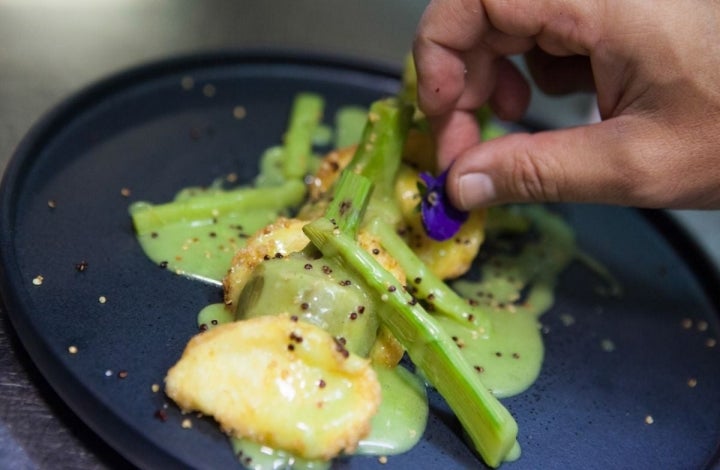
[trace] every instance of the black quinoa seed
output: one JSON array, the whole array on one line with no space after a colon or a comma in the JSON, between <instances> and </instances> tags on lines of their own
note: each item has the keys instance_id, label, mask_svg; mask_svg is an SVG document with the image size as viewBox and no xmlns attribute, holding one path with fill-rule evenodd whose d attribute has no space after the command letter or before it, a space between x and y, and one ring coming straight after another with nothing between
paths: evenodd
<instances>
[{"instance_id":1,"label":"black quinoa seed","mask_svg":"<svg viewBox=\"0 0 720 470\"><path fill-rule=\"evenodd\" d=\"M159 409L155 411L154 416L157 419L162 422L165 422L167 419L167 415L166 411L162 409Z\"/></svg>"}]
</instances>

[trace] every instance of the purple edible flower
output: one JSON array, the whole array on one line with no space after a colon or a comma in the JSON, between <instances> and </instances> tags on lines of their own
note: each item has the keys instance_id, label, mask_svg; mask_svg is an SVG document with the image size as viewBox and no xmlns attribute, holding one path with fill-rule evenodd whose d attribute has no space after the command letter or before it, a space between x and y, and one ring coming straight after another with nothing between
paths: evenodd
<instances>
[{"instance_id":1,"label":"purple edible flower","mask_svg":"<svg viewBox=\"0 0 720 470\"><path fill-rule=\"evenodd\" d=\"M422 197L421 206L422 221L426 232L430 238L439 241L447 240L455 235L468 217L468 212L459 210L452 205L447 196L445 189L445 185L447 177L447 169L435 178L429 173L424 172L419 175L427 187L421 190Z\"/></svg>"}]
</instances>

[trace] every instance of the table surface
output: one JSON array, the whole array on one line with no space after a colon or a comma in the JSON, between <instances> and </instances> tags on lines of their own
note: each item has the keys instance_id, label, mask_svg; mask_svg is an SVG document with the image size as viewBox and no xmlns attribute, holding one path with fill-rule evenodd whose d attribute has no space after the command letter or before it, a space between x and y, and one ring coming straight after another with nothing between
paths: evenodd
<instances>
[{"instance_id":1,"label":"table surface","mask_svg":"<svg viewBox=\"0 0 720 470\"><path fill-rule=\"evenodd\" d=\"M17 145L33 123L63 98L98 79L132 66L167 57L200 52L244 48L281 48L344 55L399 66L410 46L415 28L426 2L422 0L343 0L342 4L331 0L268 1L264 0L1 0L0 5L0 176ZM0 300L0 468L26 469L41 468L131 468L130 464L87 428L59 398L37 370L17 338ZM672 213L716 262L720 262L720 212L683 211ZM573 124L588 115L588 98L572 98L553 102L539 95L533 102L530 114L550 126Z\"/></svg>"}]
</instances>

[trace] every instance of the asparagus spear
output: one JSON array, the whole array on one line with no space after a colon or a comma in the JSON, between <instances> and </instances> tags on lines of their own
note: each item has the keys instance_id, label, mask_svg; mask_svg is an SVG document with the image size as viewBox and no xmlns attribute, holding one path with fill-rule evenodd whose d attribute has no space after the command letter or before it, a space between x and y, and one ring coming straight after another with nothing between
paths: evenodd
<instances>
[{"instance_id":1,"label":"asparagus spear","mask_svg":"<svg viewBox=\"0 0 720 470\"><path fill-rule=\"evenodd\" d=\"M373 189L373 185L371 181L366 178L348 171L343 171L334 191L333 198L326 211L325 217L336 225L337 229L341 231L354 240L362 220Z\"/></svg>"},{"instance_id":2,"label":"asparagus spear","mask_svg":"<svg viewBox=\"0 0 720 470\"><path fill-rule=\"evenodd\" d=\"M393 227L381 221L377 221L369 226L369 230L379 238L383 246L399 264L401 268L406 274L411 292L416 298L423 299L434 314L444 315L466 325L470 322L485 334L489 334L491 326L488 316L480 307L471 305L454 291L428 268L397 233Z\"/></svg>"},{"instance_id":3,"label":"asparagus spear","mask_svg":"<svg viewBox=\"0 0 720 470\"><path fill-rule=\"evenodd\" d=\"M479 308L471 306L432 273L397 234L392 226L400 216L393 213L395 179L400 163L405 138L410 124L412 108L394 99L386 99L374 103L370 109L368 122L363 133L363 138L357 151L347 169L351 171L355 171L373 181L375 194L371 203L369 217L371 230L380 238L383 245L399 263L409 279L422 278L422 283L414 285L420 297L425 299L432 298L438 312L465 323L469 322L488 333L490 326L486 316Z\"/></svg>"},{"instance_id":4,"label":"asparagus spear","mask_svg":"<svg viewBox=\"0 0 720 470\"><path fill-rule=\"evenodd\" d=\"M194 196L158 205L140 202L131 206L130 211L136 231L140 235L155 231L165 225L185 220L202 220L211 219L221 214L252 209L267 209L280 211L297 206L303 201L306 191L303 179L308 169L313 134L319 123L323 113L324 101L321 96L309 93L299 93L293 103L287 130L284 139L282 167L282 177L278 180L278 184L258 187L244 187L228 191L219 190L211 194Z\"/></svg>"},{"instance_id":5,"label":"asparagus spear","mask_svg":"<svg viewBox=\"0 0 720 470\"><path fill-rule=\"evenodd\" d=\"M398 113L398 106L394 100L375 103L359 149L335 188L335 195L324 216L305 226L303 230L312 243L309 249L318 250L328 261L339 264L362 280L377 299L378 311L381 321L396 337L406 349L411 359L429 381L441 394L458 417L478 452L488 464L495 467L501 464L516 445L517 424L506 408L498 401L482 383L476 371L467 363L454 342L431 315L406 292L394 276L387 271L370 255L356 244L355 231L368 204L369 190L357 191L350 189L350 185L367 188L366 178L373 178L377 189L385 193L385 197L391 197L409 116ZM386 223L378 222L387 247L394 256L406 260L405 268L410 272L419 273L430 279L430 275L405 244ZM465 311L470 307L450 291L439 279L435 283L429 282L430 288L439 299ZM372 200L377 204L377 195ZM338 222L339 214L344 218Z\"/></svg>"},{"instance_id":6,"label":"asparagus spear","mask_svg":"<svg viewBox=\"0 0 720 470\"><path fill-rule=\"evenodd\" d=\"M166 225L185 220L208 220L225 213L254 209L268 209L280 211L293 206L297 206L304 198L306 189L304 183L298 180L290 180L277 187L247 188L239 188L234 190L218 192L208 195L193 196L180 201L175 201L163 204L136 203L131 206L130 211L135 229L138 235L142 235L155 231Z\"/></svg>"},{"instance_id":7,"label":"asparagus spear","mask_svg":"<svg viewBox=\"0 0 720 470\"><path fill-rule=\"evenodd\" d=\"M286 180L303 179L307 172L312 148L312 142L313 134L322 117L324 104L324 100L318 95L310 93L300 93L295 98L292 108L288 128L285 135L284 145L285 155L283 167L283 174Z\"/></svg>"},{"instance_id":8,"label":"asparagus spear","mask_svg":"<svg viewBox=\"0 0 720 470\"><path fill-rule=\"evenodd\" d=\"M411 119L412 108L403 105L394 98L375 101L371 106L368 115L368 120L364 129L361 141L351 161L346 169L364 176L372 181L375 186L371 203L375 207L370 209L373 219L378 217L393 223L399 219L399 211L394 196L394 185L397 172L400 166L403 147Z\"/></svg>"},{"instance_id":9,"label":"asparagus spear","mask_svg":"<svg viewBox=\"0 0 720 470\"><path fill-rule=\"evenodd\" d=\"M488 465L495 467L500 465L516 444L517 424L506 408L498 401L482 383L478 375L466 361L453 341L438 324L399 284L397 280L381 266L350 237L324 216L304 227L304 231L313 244L327 259L338 263L361 279L378 298L380 307L378 313L382 322L396 337L406 349L411 359L429 381L443 396L462 424L478 452ZM353 200L352 207L362 207L362 201Z\"/></svg>"}]
</instances>

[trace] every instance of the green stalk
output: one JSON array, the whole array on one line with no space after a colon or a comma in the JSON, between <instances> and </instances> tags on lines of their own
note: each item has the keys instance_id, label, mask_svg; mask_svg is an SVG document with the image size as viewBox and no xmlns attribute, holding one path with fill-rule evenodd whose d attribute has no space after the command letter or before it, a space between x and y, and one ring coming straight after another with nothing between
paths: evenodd
<instances>
[{"instance_id":1,"label":"green stalk","mask_svg":"<svg viewBox=\"0 0 720 470\"><path fill-rule=\"evenodd\" d=\"M401 105L394 97L374 102L370 108L360 144L347 168L368 178L374 183L376 195L383 199L392 198L396 176L401 162L403 148L410 123L412 108Z\"/></svg>"},{"instance_id":2,"label":"green stalk","mask_svg":"<svg viewBox=\"0 0 720 470\"><path fill-rule=\"evenodd\" d=\"M408 54L405 59L403 66L402 79L402 86L398 94L398 96L403 102L417 106L417 76L414 61L412 54Z\"/></svg>"},{"instance_id":3,"label":"green stalk","mask_svg":"<svg viewBox=\"0 0 720 470\"><path fill-rule=\"evenodd\" d=\"M298 179L303 180L308 170L312 146L313 135L322 118L324 105L324 101L321 96L309 93L301 93L296 96L292 108L288 128L285 135L284 144L285 156L283 166L283 175L288 180Z\"/></svg>"},{"instance_id":4,"label":"green stalk","mask_svg":"<svg viewBox=\"0 0 720 470\"><path fill-rule=\"evenodd\" d=\"M204 195L193 196L182 200L157 205L146 203L137 203L129 207L135 229L138 235L146 234L157 230L166 225L186 220L208 220L223 214L247 210L263 209L280 210L300 204L305 196L305 186L303 182L298 180L292 180L284 183L280 186L275 187L243 188Z\"/></svg>"},{"instance_id":5,"label":"green stalk","mask_svg":"<svg viewBox=\"0 0 720 470\"><path fill-rule=\"evenodd\" d=\"M336 225L338 229L354 240L361 223L373 189L373 183L367 178L349 171L343 171L334 189L333 199L326 210L325 217Z\"/></svg>"},{"instance_id":6,"label":"green stalk","mask_svg":"<svg viewBox=\"0 0 720 470\"><path fill-rule=\"evenodd\" d=\"M352 238L337 230L334 224L326 218L320 218L304 227L304 231L314 245L326 258L334 260L363 280L380 301L379 314L382 322L396 337L406 349L412 361L444 398L462 424L478 452L488 465L495 467L500 465L516 444L517 424L506 408L498 401L482 383L477 373L465 360L457 346L438 324L403 288L394 277L381 266L373 257L358 246Z\"/></svg>"},{"instance_id":7,"label":"green stalk","mask_svg":"<svg viewBox=\"0 0 720 470\"><path fill-rule=\"evenodd\" d=\"M432 305L432 313L444 315L466 325L470 323L489 334L491 325L488 317L484 311L477 306L472 306L432 272L397 233L393 227L381 221L377 221L369 226L369 230L379 238L383 247L389 252L398 263L407 277L407 283L411 288L411 292L416 298L424 300L428 305Z\"/></svg>"}]
</instances>

